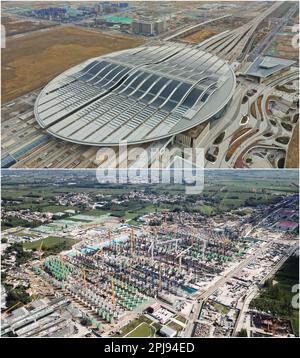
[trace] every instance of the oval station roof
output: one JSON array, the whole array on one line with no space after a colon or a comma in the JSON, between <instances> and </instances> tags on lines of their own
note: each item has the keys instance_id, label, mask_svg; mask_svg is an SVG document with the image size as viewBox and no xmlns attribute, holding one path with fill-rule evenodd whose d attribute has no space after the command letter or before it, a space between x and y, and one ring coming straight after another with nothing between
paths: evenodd
<instances>
[{"instance_id":1,"label":"oval station roof","mask_svg":"<svg viewBox=\"0 0 300 358\"><path fill-rule=\"evenodd\" d=\"M35 104L35 115L38 122L49 133L59 138L76 143L99 146L117 146L121 140L131 144L145 143L169 137L194 127L212 117L224 107L233 95L236 81L232 68L225 62L216 56L189 45L169 43L161 45L150 45L122 51L88 60L68 70L50 82L41 92Z\"/></svg>"}]
</instances>

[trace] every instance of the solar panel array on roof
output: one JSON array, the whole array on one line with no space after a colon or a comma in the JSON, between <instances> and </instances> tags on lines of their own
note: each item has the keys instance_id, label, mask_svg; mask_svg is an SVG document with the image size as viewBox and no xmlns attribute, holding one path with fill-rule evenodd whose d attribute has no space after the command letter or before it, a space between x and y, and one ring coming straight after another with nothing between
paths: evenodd
<instances>
[{"instance_id":1,"label":"solar panel array on roof","mask_svg":"<svg viewBox=\"0 0 300 358\"><path fill-rule=\"evenodd\" d=\"M229 65L215 56L190 46L179 44L165 44L158 46L146 46L119 52L89 60L67 71L49 83L40 94L35 105L35 116L40 125L54 136L77 143L102 146L118 145L119 141L127 140L131 144L153 141L168 137L193 127L211 118L226 105L233 93L235 86L235 76Z\"/></svg>"}]
</instances>

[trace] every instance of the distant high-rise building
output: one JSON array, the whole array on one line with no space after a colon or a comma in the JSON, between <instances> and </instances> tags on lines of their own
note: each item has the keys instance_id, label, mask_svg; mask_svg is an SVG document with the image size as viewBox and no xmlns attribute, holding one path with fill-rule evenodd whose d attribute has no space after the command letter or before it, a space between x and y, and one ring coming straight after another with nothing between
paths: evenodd
<instances>
[{"instance_id":1,"label":"distant high-rise building","mask_svg":"<svg viewBox=\"0 0 300 358\"><path fill-rule=\"evenodd\" d=\"M165 20L159 20L154 22L154 32L157 34L163 33L167 29L166 22Z\"/></svg>"},{"instance_id":2,"label":"distant high-rise building","mask_svg":"<svg viewBox=\"0 0 300 358\"><path fill-rule=\"evenodd\" d=\"M101 14L103 12L103 8L102 4L98 3L100 4L97 4L96 8L96 12L97 14Z\"/></svg>"},{"instance_id":3,"label":"distant high-rise building","mask_svg":"<svg viewBox=\"0 0 300 358\"><path fill-rule=\"evenodd\" d=\"M132 24L132 31L137 34L154 35L154 25L152 22L140 21L134 21Z\"/></svg>"},{"instance_id":4,"label":"distant high-rise building","mask_svg":"<svg viewBox=\"0 0 300 358\"><path fill-rule=\"evenodd\" d=\"M138 34L142 33L141 32L141 23L136 21L133 21L132 24L132 32Z\"/></svg>"},{"instance_id":5,"label":"distant high-rise building","mask_svg":"<svg viewBox=\"0 0 300 358\"><path fill-rule=\"evenodd\" d=\"M151 22L142 22L141 25L141 31L143 34L147 34L152 35L154 34L154 24Z\"/></svg>"},{"instance_id":6,"label":"distant high-rise building","mask_svg":"<svg viewBox=\"0 0 300 358\"><path fill-rule=\"evenodd\" d=\"M164 20L150 21L143 20L141 21L134 21L132 24L132 31L137 34L153 35L163 33L166 29L166 21Z\"/></svg>"}]
</instances>

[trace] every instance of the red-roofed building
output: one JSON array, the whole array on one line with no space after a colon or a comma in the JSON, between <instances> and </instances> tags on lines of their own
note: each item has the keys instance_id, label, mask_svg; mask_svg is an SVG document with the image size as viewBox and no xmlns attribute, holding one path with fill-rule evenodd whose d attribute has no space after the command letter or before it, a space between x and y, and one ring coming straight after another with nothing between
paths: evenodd
<instances>
[{"instance_id":1,"label":"red-roofed building","mask_svg":"<svg viewBox=\"0 0 300 358\"><path fill-rule=\"evenodd\" d=\"M297 222L285 220L286 221L280 221L275 224L275 227L277 230L289 232L295 232L297 229L299 225Z\"/></svg>"},{"instance_id":2,"label":"red-roofed building","mask_svg":"<svg viewBox=\"0 0 300 358\"><path fill-rule=\"evenodd\" d=\"M279 214L282 219L287 219L289 220L296 216L296 212L295 210L287 209L282 209Z\"/></svg>"},{"instance_id":3,"label":"red-roofed building","mask_svg":"<svg viewBox=\"0 0 300 358\"><path fill-rule=\"evenodd\" d=\"M160 309L161 307L161 305L157 302L148 307L147 311L152 314L153 313L154 313Z\"/></svg>"}]
</instances>

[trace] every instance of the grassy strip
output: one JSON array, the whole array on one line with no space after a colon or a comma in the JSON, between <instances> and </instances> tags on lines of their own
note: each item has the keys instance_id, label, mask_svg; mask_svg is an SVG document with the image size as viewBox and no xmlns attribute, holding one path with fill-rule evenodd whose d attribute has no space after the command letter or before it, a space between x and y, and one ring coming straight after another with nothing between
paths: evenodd
<instances>
[{"instance_id":1,"label":"grassy strip","mask_svg":"<svg viewBox=\"0 0 300 358\"><path fill-rule=\"evenodd\" d=\"M44 252L54 253L66 250L73 248L72 247L76 242L76 240L70 238L62 237L49 236L47 238L31 242L27 242L23 244L24 249L38 250L41 246L41 250Z\"/></svg>"}]
</instances>

